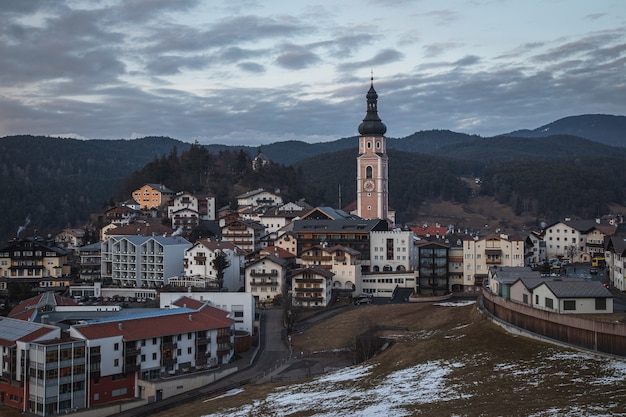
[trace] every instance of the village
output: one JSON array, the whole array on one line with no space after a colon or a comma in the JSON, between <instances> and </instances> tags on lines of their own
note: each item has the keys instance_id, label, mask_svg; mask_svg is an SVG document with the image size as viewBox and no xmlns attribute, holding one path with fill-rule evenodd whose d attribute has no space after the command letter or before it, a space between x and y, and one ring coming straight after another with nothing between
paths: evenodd
<instances>
[{"instance_id":1,"label":"village","mask_svg":"<svg viewBox=\"0 0 626 417\"><path fill-rule=\"evenodd\" d=\"M626 234L620 215L586 220L564 219L524 235L495 231L491 234L468 233L462 225L396 225L394 210L388 204L388 164L385 139L386 127L377 114L377 94L372 80L367 96L367 114L358 128L360 135L356 177L357 200L344 208L312 207L304 201L285 201L278 190L254 189L237 196L236 207L216 207L215 197L170 189L164 184L146 183L125 200L98 215L103 225L97 243L85 245L85 230L69 228L54 236L17 236L0 249L0 290L4 293L6 317L0 317L1 360L0 403L41 417L63 412L95 409L135 398L139 404L157 402L180 393L176 377L186 376L185 390L197 389L229 375L226 366L237 355L259 348L259 310L273 307L285 310L284 324L288 335L298 312L325 310L342 299L350 304L367 304L400 298L407 303L441 302L456 297L477 299L495 319L557 341L564 332L568 336L562 342L603 353L626 356L624 324L600 319L623 311L623 301L614 298L626 290L623 268ZM7 295L17 282L33 290L32 296L12 305ZM253 161L256 170L268 161L261 153ZM576 276L575 268L588 270L590 275Z\"/></svg>"}]
</instances>

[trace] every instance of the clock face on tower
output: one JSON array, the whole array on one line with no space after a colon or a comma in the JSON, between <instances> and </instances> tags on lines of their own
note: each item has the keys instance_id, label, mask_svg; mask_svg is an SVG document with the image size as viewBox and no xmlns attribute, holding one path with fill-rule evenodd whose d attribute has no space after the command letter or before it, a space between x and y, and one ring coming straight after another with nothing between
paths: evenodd
<instances>
[{"instance_id":1,"label":"clock face on tower","mask_svg":"<svg viewBox=\"0 0 626 417\"><path fill-rule=\"evenodd\" d=\"M370 192L374 190L375 188L375 183L371 180L366 180L363 185L364 190L368 192Z\"/></svg>"}]
</instances>

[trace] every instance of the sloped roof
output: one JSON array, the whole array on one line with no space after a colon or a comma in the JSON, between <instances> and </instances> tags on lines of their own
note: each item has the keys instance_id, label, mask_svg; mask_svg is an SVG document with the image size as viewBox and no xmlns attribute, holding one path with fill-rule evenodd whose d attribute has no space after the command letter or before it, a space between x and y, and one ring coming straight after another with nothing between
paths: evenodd
<instances>
[{"instance_id":1,"label":"sloped roof","mask_svg":"<svg viewBox=\"0 0 626 417\"><path fill-rule=\"evenodd\" d=\"M253 266L261 262L266 259L279 265L284 267L284 266L288 265L289 262L287 260L283 259L271 254L267 254L267 255L259 257L258 259L255 259L246 265L246 268Z\"/></svg>"},{"instance_id":2,"label":"sloped roof","mask_svg":"<svg viewBox=\"0 0 626 417\"><path fill-rule=\"evenodd\" d=\"M151 222L134 222L129 224L116 227L105 232L105 235L110 236L150 236L157 235L162 236L164 235L171 236L174 231L171 227L164 225L157 221Z\"/></svg>"},{"instance_id":3,"label":"sloped roof","mask_svg":"<svg viewBox=\"0 0 626 417\"><path fill-rule=\"evenodd\" d=\"M556 297L561 298L613 298L611 293L600 281L584 281L562 280L552 280L544 282L544 283Z\"/></svg>"},{"instance_id":4,"label":"sloped roof","mask_svg":"<svg viewBox=\"0 0 626 417\"><path fill-rule=\"evenodd\" d=\"M147 317L115 317L111 320L74 326L74 329L88 339L95 339L120 336L125 340L139 340L199 331L230 327L236 321L227 317L229 313L205 303L197 309L183 308L164 310ZM188 305L196 305L196 301L187 297L177 301Z\"/></svg>"},{"instance_id":5,"label":"sloped roof","mask_svg":"<svg viewBox=\"0 0 626 417\"><path fill-rule=\"evenodd\" d=\"M528 267L493 267L489 269L493 276L493 279L501 283L506 284L512 284L516 281L521 278L528 278L541 279L541 273L538 271L534 271Z\"/></svg>"},{"instance_id":6,"label":"sloped roof","mask_svg":"<svg viewBox=\"0 0 626 417\"><path fill-rule=\"evenodd\" d=\"M78 305L73 299L55 294L54 292L48 291L33 297L22 301L9 312L8 317L26 321L36 321L37 314L41 311L46 310L46 307L67 306L76 306Z\"/></svg>"},{"instance_id":7,"label":"sloped roof","mask_svg":"<svg viewBox=\"0 0 626 417\"><path fill-rule=\"evenodd\" d=\"M309 271L317 275L320 275L327 278L332 278L335 274L331 271L322 268L318 266L312 265L314 266L309 266L292 270L290 277L292 277L303 274L305 272Z\"/></svg>"},{"instance_id":8,"label":"sloped roof","mask_svg":"<svg viewBox=\"0 0 626 417\"><path fill-rule=\"evenodd\" d=\"M436 236L444 236L448 233L448 228L443 226L435 225L428 225L424 226L414 226L409 228L415 235L419 237Z\"/></svg>"},{"instance_id":9,"label":"sloped roof","mask_svg":"<svg viewBox=\"0 0 626 417\"><path fill-rule=\"evenodd\" d=\"M352 256L360 256L362 253L352 248L337 244L332 246L320 245L315 245L305 249L303 249L303 253L315 249L325 251L323 252L331 253L336 251L340 251L351 255Z\"/></svg>"},{"instance_id":10,"label":"sloped roof","mask_svg":"<svg viewBox=\"0 0 626 417\"><path fill-rule=\"evenodd\" d=\"M30 322L25 322L21 320L10 318L0 316L0 346L13 346L17 341L30 342L41 338L49 334L52 338L54 334L58 334L59 329L53 326Z\"/></svg>"},{"instance_id":11,"label":"sloped roof","mask_svg":"<svg viewBox=\"0 0 626 417\"><path fill-rule=\"evenodd\" d=\"M368 219L368 220L357 218L359 219L349 219L331 220L327 219L313 220L295 220L293 223L293 232L314 231L323 231L330 232L334 231L339 232L368 232L374 230L388 230L388 225L385 221L377 219Z\"/></svg>"},{"instance_id":12,"label":"sloped roof","mask_svg":"<svg viewBox=\"0 0 626 417\"><path fill-rule=\"evenodd\" d=\"M212 251L221 250L231 250L236 253L234 254L243 255L244 251L232 242L227 240L205 239L198 239L194 244L189 250L193 249L197 246L202 246Z\"/></svg>"},{"instance_id":13,"label":"sloped roof","mask_svg":"<svg viewBox=\"0 0 626 417\"><path fill-rule=\"evenodd\" d=\"M302 215L302 220L322 220L326 219L329 220L352 219L360 219L360 217L351 214L343 210L336 209L328 206L319 206L310 210Z\"/></svg>"}]
</instances>

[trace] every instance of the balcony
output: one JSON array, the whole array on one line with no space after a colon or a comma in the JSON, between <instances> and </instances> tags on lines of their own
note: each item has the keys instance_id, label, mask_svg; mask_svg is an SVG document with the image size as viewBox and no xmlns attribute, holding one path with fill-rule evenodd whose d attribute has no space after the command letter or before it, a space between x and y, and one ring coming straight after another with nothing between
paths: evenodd
<instances>
[{"instance_id":1,"label":"balcony","mask_svg":"<svg viewBox=\"0 0 626 417\"><path fill-rule=\"evenodd\" d=\"M270 277L274 277L278 276L278 271L274 271L276 270L265 272L267 271L258 271L254 270L250 272L250 276L255 277L266 277L264 276Z\"/></svg>"},{"instance_id":2,"label":"balcony","mask_svg":"<svg viewBox=\"0 0 626 417\"><path fill-rule=\"evenodd\" d=\"M310 288L300 287L296 287L294 290L299 293L305 292L314 293L321 293L325 291L325 289L323 288Z\"/></svg>"},{"instance_id":3,"label":"balcony","mask_svg":"<svg viewBox=\"0 0 626 417\"><path fill-rule=\"evenodd\" d=\"M230 335L226 334L228 335L225 335L217 336L216 341L217 344L228 343L230 343Z\"/></svg>"},{"instance_id":4,"label":"balcony","mask_svg":"<svg viewBox=\"0 0 626 417\"><path fill-rule=\"evenodd\" d=\"M312 297L296 296L295 299L296 301L301 302L322 302L325 300L321 297Z\"/></svg>"},{"instance_id":5,"label":"balcony","mask_svg":"<svg viewBox=\"0 0 626 417\"><path fill-rule=\"evenodd\" d=\"M501 262L502 262L500 257L487 257L486 262L488 264L501 264Z\"/></svg>"},{"instance_id":6,"label":"balcony","mask_svg":"<svg viewBox=\"0 0 626 417\"><path fill-rule=\"evenodd\" d=\"M309 277L307 278L296 278L296 283L323 283L324 279L322 278L315 278Z\"/></svg>"},{"instance_id":7,"label":"balcony","mask_svg":"<svg viewBox=\"0 0 626 417\"><path fill-rule=\"evenodd\" d=\"M314 261L327 262L331 262L332 260L332 256L324 256L306 255L302 255L301 258L304 261Z\"/></svg>"}]
</instances>

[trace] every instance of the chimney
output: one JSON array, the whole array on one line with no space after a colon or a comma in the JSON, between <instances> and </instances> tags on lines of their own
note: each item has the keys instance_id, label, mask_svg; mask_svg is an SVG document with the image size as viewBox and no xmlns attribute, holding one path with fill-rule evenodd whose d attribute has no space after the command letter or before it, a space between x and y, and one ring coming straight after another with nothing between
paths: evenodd
<instances>
[{"instance_id":1,"label":"chimney","mask_svg":"<svg viewBox=\"0 0 626 417\"><path fill-rule=\"evenodd\" d=\"M118 323L118 328L121 332L123 330L123 326L122 323Z\"/></svg>"}]
</instances>

